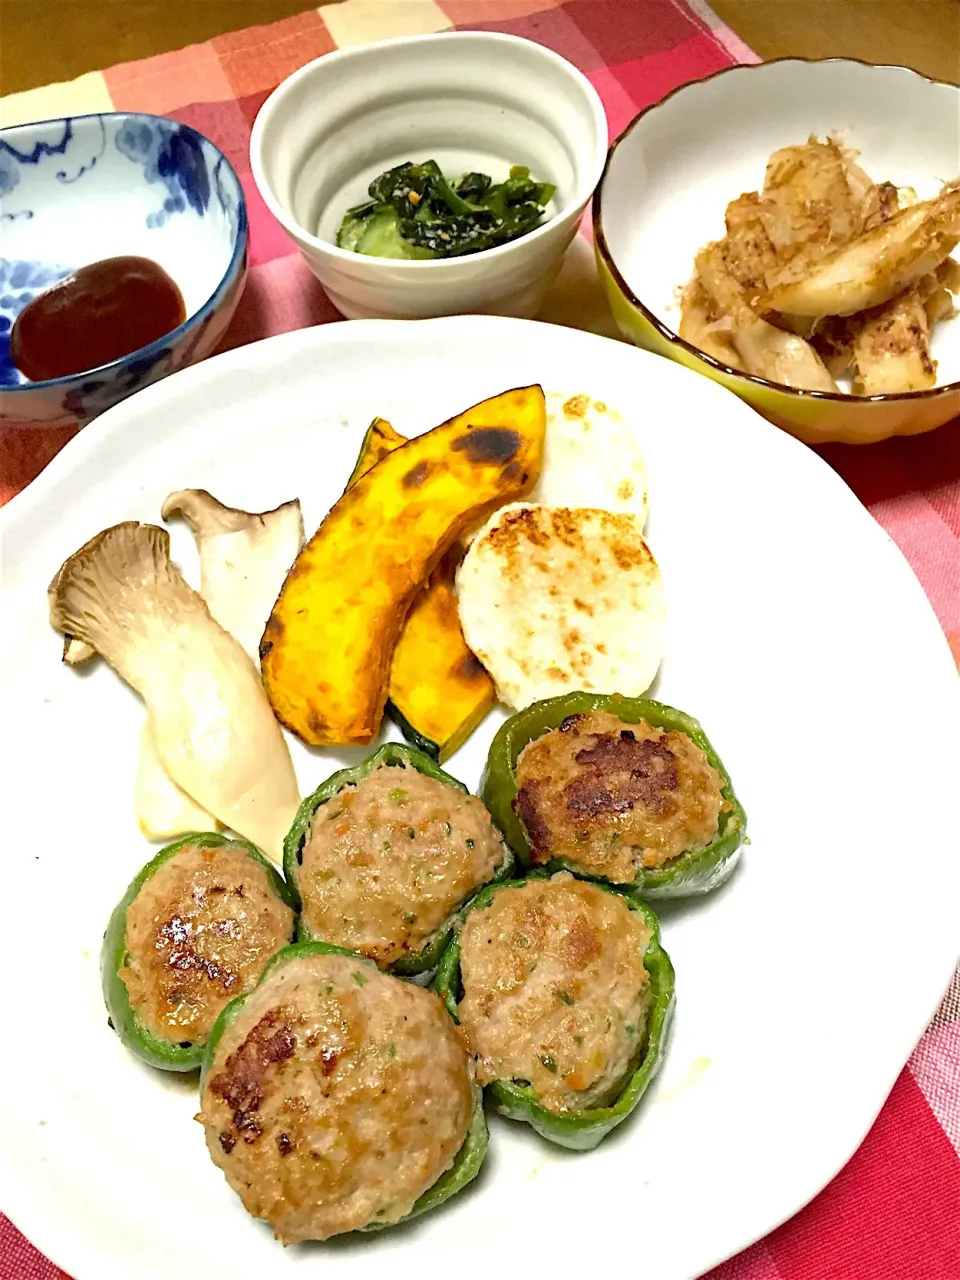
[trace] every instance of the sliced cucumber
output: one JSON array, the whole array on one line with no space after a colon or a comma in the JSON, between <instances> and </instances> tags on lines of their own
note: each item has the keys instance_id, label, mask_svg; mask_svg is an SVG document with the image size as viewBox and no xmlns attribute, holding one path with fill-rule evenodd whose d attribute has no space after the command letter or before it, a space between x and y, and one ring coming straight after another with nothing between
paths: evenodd
<instances>
[{"instance_id":1,"label":"sliced cucumber","mask_svg":"<svg viewBox=\"0 0 960 1280\"><path fill-rule=\"evenodd\" d=\"M348 215L344 219L337 233L337 246L347 251L356 251L359 243L367 230L370 218L362 218L352 217Z\"/></svg>"},{"instance_id":2,"label":"sliced cucumber","mask_svg":"<svg viewBox=\"0 0 960 1280\"><path fill-rule=\"evenodd\" d=\"M378 213L365 220L363 236L355 246L356 252L370 256L397 259L417 259L430 258L434 256L431 251L408 243L400 234L397 216L391 208Z\"/></svg>"}]
</instances>

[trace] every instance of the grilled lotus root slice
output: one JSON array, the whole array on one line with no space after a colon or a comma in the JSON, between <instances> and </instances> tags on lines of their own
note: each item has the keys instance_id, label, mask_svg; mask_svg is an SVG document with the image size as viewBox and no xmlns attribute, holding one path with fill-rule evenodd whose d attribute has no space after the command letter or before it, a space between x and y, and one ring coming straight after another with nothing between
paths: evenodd
<instances>
[{"instance_id":1,"label":"grilled lotus root slice","mask_svg":"<svg viewBox=\"0 0 960 1280\"><path fill-rule=\"evenodd\" d=\"M299 805L299 793L288 747L267 703L256 668L240 646L211 616L201 596L191 589L169 557L169 533L156 526L125 522L97 534L62 565L49 589L51 625L93 647L144 700L160 762L173 781L222 823L248 838L276 862L280 860L283 838Z\"/></svg>"},{"instance_id":2,"label":"grilled lotus root slice","mask_svg":"<svg viewBox=\"0 0 960 1280\"><path fill-rule=\"evenodd\" d=\"M539 475L545 431L544 395L539 385L511 390L483 402L390 453L348 490L330 511L291 569L263 634L260 651L264 687L279 720L310 745L369 743L378 731L388 690L390 664L406 615L423 583L455 540L493 508L527 492Z\"/></svg>"}]
</instances>

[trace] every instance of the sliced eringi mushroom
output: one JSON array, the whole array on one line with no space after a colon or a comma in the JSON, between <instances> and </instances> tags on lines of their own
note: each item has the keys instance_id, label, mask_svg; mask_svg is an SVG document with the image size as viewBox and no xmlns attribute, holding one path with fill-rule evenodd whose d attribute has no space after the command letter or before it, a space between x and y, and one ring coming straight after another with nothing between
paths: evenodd
<instances>
[{"instance_id":1,"label":"sliced eringi mushroom","mask_svg":"<svg viewBox=\"0 0 960 1280\"><path fill-rule=\"evenodd\" d=\"M162 766L153 743L152 731L148 714L142 726L135 786L134 804L138 827L148 840L170 840L192 832L220 829L222 825L170 778ZM96 655L97 649L72 635L64 634L62 660L66 665L75 666L85 663Z\"/></svg>"},{"instance_id":2,"label":"sliced eringi mushroom","mask_svg":"<svg viewBox=\"0 0 960 1280\"><path fill-rule=\"evenodd\" d=\"M279 862L283 839L299 804L299 794L288 747L266 699L256 668L237 642L212 617L201 596L186 583L169 556L169 534L159 527L126 521L97 534L62 565L49 589L51 622L55 629L93 647L142 697L147 707L152 740L164 769L180 788L227 826L242 834Z\"/></svg>"},{"instance_id":3,"label":"sliced eringi mushroom","mask_svg":"<svg viewBox=\"0 0 960 1280\"><path fill-rule=\"evenodd\" d=\"M223 825L172 780L164 768L154 745L151 721L148 713L142 726L134 794L135 808L138 825L146 839L168 841L190 833L219 830Z\"/></svg>"},{"instance_id":4,"label":"sliced eringi mushroom","mask_svg":"<svg viewBox=\"0 0 960 1280\"><path fill-rule=\"evenodd\" d=\"M63 639L62 661L67 665L73 666L82 664L95 656L96 650L91 646L73 636L66 634Z\"/></svg>"},{"instance_id":5,"label":"sliced eringi mushroom","mask_svg":"<svg viewBox=\"0 0 960 1280\"><path fill-rule=\"evenodd\" d=\"M299 503L296 499L266 513L250 513L225 506L205 490L195 489L173 493L164 502L161 514L166 521L180 513L195 535L200 559L200 592L215 620L241 644L256 666L260 665L257 649L262 629L289 569L304 543L304 529ZM135 796L138 825L147 838L168 840L191 831L211 829L221 825L168 777L156 752L148 718L141 737Z\"/></svg>"},{"instance_id":6,"label":"sliced eringi mushroom","mask_svg":"<svg viewBox=\"0 0 960 1280\"><path fill-rule=\"evenodd\" d=\"M296 499L266 513L249 513L225 506L205 490L185 490L169 495L161 510L164 520L181 513L197 540L200 562L200 591L214 619L238 641L258 667L257 647L263 627L288 571L304 543L304 529L299 503ZM168 777L158 757L148 719L142 732L135 795L138 824L147 838L167 840L191 831L212 829L220 825Z\"/></svg>"},{"instance_id":7,"label":"sliced eringi mushroom","mask_svg":"<svg viewBox=\"0 0 960 1280\"><path fill-rule=\"evenodd\" d=\"M135 809L138 825L143 835L149 840L169 840L193 832L219 829L221 824L176 784L165 772L153 744L152 732L148 716L142 726L135 787ZM96 650L90 645L67 633L64 637L62 660L66 665L77 666L86 662L96 655Z\"/></svg>"},{"instance_id":8,"label":"sliced eringi mushroom","mask_svg":"<svg viewBox=\"0 0 960 1280\"><path fill-rule=\"evenodd\" d=\"M179 514L195 535L200 561L200 591L214 619L238 641L255 665L259 665L259 643L265 625L285 579L304 542L304 526L299 501L294 499L268 512L252 513L225 506L204 489L186 489L169 495L160 511L165 522Z\"/></svg>"}]
</instances>

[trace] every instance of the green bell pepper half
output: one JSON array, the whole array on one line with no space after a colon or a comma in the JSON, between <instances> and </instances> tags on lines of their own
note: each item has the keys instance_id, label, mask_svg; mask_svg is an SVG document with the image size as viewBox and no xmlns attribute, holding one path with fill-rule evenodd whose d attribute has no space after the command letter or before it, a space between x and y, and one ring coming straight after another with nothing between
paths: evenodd
<instances>
[{"instance_id":1,"label":"green bell pepper half","mask_svg":"<svg viewBox=\"0 0 960 1280\"><path fill-rule=\"evenodd\" d=\"M650 900L684 897L706 893L720 886L733 873L746 832L746 815L733 790L730 777L698 721L682 711L650 699L577 692L533 703L504 722L491 745L480 786L480 796L522 864L531 865L531 848L521 819L513 806L518 793L516 772L518 758L527 744L558 726L570 715L609 712L627 723L647 722L663 730L684 732L701 749L722 780L722 793L730 808L720 813L718 833L706 847L682 853L660 868L641 868L631 884L623 886ZM566 869L583 878L598 879L572 861L557 858L546 864L548 870Z\"/></svg>"},{"instance_id":2,"label":"green bell pepper half","mask_svg":"<svg viewBox=\"0 0 960 1280\"><path fill-rule=\"evenodd\" d=\"M483 1094L479 1087L474 1085L474 1108L466 1136L452 1166L418 1198L410 1212L398 1221L405 1223L442 1204L476 1178L484 1161L488 1145L488 1134L483 1105ZM282 950L271 958L258 981L259 986L275 968L298 958L320 954L343 955L372 966L373 962L346 949L321 941L300 941ZM201 1099L217 1046L225 1030L236 1020L247 998L242 995L233 999L221 1012L212 1029L203 1054L200 1076L200 1093ZM363 1234L385 1230L400 1223L371 1223L357 1230Z\"/></svg>"},{"instance_id":3,"label":"green bell pepper half","mask_svg":"<svg viewBox=\"0 0 960 1280\"><path fill-rule=\"evenodd\" d=\"M644 965L650 975L652 1002L648 1014L643 1055L613 1104L558 1113L541 1106L533 1089L508 1080L495 1080L485 1089L497 1111L510 1118L528 1123L545 1139L574 1151L591 1151L635 1110L662 1063L675 1001L675 977L672 963L660 943L659 921L650 907L631 892L599 881L596 887L623 898L630 909L641 916L652 932L644 957ZM533 871L524 878L486 886L460 913L451 941L437 969L433 985L453 1018L458 1021L457 1006L463 994L460 966L460 933L468 912L488 907L500 890L522 886L532 880L549 880L548 871Z\"/></svg>"},{"instance_id":4,"label":"green bell pepper half","mask_svg":"<svg viewBox=\"0 0 960 1280\"><path fill-rule=\"evenodd\" d=\"M157 1036L144 1025L130 1003L128 990L118 971L127 963L126 932L126 912L143 886L166 862L183 849L192 845L208 848L234 847L242 851L265 870L272 889L283 902L296 911L296 905L288 886L275 868L254 845L240 837L208 832L190 834L166 846L141 869L112 913L104 937L101 955L101 976L103 995L113 1026L126 1047L150 1065L166 1070L185 1072L199 1068L203 1057L204 1042L173 1042Z\"/></svg>"},{"instance_id":5,"label":"green bell pepper half","mask_svg":"<svg viewBox=\"0 0 960 1280\"><path fill-rule=\"evenodd\" d=\"M469 795L465 785L442 769L427 753L407 743L387 742L359 765L335 772L302 802L284 842L283 865L287 883L295 897L298 909L302 906L299 885L303 847L310 835L313 818L318 809L347 786L355 785L380 766L406 766ZM398 976L413 977L435 969L450 937L452 923L440 931L419 953L402 957L386 968ZM514 860L509 842L504 842L507 855L503 865L494 877L494 882L505 880L513 872ZM296 930L298 941L319 941L300 913Z\"/></svg>"}]
</instances>

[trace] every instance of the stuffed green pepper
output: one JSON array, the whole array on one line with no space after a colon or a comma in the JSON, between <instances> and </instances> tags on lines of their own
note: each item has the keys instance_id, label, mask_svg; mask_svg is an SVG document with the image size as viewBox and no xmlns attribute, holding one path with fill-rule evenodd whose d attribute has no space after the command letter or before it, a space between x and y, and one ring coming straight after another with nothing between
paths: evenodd
<instances>
[{"instance_id":1,"label":"stuffed green pepper","mask_svg":"<svg viewBox=\"0 0 960 1280\"><path fill-rule=\"evenodd\" d=\"M435 977L436 988L460 1025L476 1063L477 1080L486 1087L495 1107L507 1116L530 1123L546 1139L575 1150L590 1150L633 1112L660 1065L674 1000L674 975L670 960L660 945L657 917L641 900L609 886L575 878L567 872L534 872L525 879L487 887L465 908Z\"/></svg>"},{"instance_id":2,"label":"stuffed green pepper","mask_svg":"<svg viewBox=\"0 0 960 1280\"><path fill-rule=\"evenodd\" d=\"M400 975L415 975L435 968L457 911L483 884L509 876L514 859L482 802L422 751L408 745L388 742L359 766L338 771L303 802L284 845L284 869L300 906L298 939L321 939L362 954Z\"/></svg>"},{"instance_id":3,"label":"stuffed green pepper","mask_svg":"<svg viewBox=\"0 0 960 1280\"><path fill-rule=\"evenodd\" d=\"M735 795L728 774L697 721L681 711L649 699L578 692L534 703L505 722L492 743L481 785L482 798L514 850L525 864L541 865L631 888L650 899L702 894L724 883L735 867L746 830L746 816Z\"/></svg>"},{"instance_id":4,"label":"stuffed green pepper","mask_svg":"<svg viewBox=\"0 0 960 1280\"><path fill-rule=\"evenodd\" d=\"M301 942L282 951L268 964L256 989L226 1006L211 1034L201 1075L201 1112L208 1151L251 1215L268 1221L283 1244L325 1239L344 1232L377 1230L433 1209L467 1185L478 1173L487 1148L487 1133L481 1096L463 1040L435 993L385 974L364 958L323 942Z\"/></svg>"},{"instance_id":5,"label":"stuffed green pepper","mask_svg":"<svg viewBox=\"0 0 960 1280\"><path fill-rule=\"evenodd\" d=\"M212 1025L230 1000L254 987L268 959L290 943L294 930L293 902L285 882L264 856L250 842L213 833L190 834L162 849L135 877L111 917L104 938L101 960L103 993L113 1026L126 1046L149 1064L168 1070L189 1071L199 1066Z\"/></svg>"}]
</instances>

